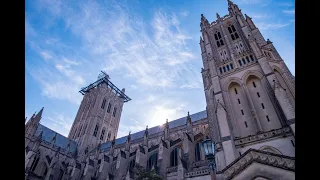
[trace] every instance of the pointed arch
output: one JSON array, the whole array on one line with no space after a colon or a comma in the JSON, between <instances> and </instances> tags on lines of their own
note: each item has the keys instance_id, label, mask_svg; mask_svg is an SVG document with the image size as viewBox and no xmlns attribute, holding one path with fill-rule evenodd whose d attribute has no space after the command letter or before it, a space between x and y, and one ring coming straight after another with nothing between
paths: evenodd
<instances>
[{"instance_id":1,"label":"pointed arch","mask_svg":"<svg viewBox=\"0 0 320 180\"><path fill-rule=\"evenodd\" d=\"M283 73L281 69L277 66L276 65L272 65L271 67L273 71L276 70L281 74Z\"/></svg>"},{"instance_id":2,"label":"pointed arch","mask_svg":"<svg viewBox=\"0 0 320 180\"><path fill-rule=\"evenodd\" d=\"M235 77L231 77L229 78L225 81L225 82L222 87L223 89L223 91L228 91L228 89L231 83L236 83L240 85L241 87L243 84L241 80L241 79Z\"/></svg>"},{"instance_id":3,"label":"pointed arch","mask_svg":"<svg viewBox=\"0 0 320 180\"><path fill-rule=\"evenodd\" d=\"M242 79L242 83L245 84L246 84L249 77L253 75L254 77L255 75L258 79L262 80L264 76L263 75L261 72L254 70L250 70L246 71L243 75L241 79Z\"/></svg>"}]
</instances>

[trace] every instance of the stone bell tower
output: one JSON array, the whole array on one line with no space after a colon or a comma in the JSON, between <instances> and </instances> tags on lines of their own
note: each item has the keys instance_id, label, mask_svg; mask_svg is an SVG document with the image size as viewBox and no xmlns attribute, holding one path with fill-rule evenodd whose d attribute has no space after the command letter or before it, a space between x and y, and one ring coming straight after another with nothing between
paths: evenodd
<instances>
[{"instance_id":1,"label":"stone bell tower","mask_svg":"<svg viewBox=\"0 0 320 180\"><path fill-rule=\"evenodd\" d=\"M207 107L208 119L210 130L210 136L216 143L217 150L216 157L218 170L221 170L232 162L239 156L239 152L235 144L235 139L243 138L286 127L290 127L294 135L295 113L295 91L294 78L288 69L285 63L269 39L265 40L260 31L249 16L242 13L238 6L229 0L228 1L228 14L224 16L216 15L216 21L209 23L207 19L201 14L200 26L201 30L200 45L203 64L202 73L204 87Z\"/></svg>"},{"instance_id":2,"label":"stone bell tower","mask_svg":"<svg viewBox=\"0 0 320 180\"><path fill-rule=\"evenodd\" d=\"M131 100L128 96L125 95L125 89L119 90L110 80L109 76L105 72L101 72L98 77L98 80L88 86L81 89L80 92L84 96L79 108L68 137L78 143L78 154L86 153L96 147L100 144L107 141L111 141L113 137L117 136L123 104Z\"/></svg>"}]
</instances>

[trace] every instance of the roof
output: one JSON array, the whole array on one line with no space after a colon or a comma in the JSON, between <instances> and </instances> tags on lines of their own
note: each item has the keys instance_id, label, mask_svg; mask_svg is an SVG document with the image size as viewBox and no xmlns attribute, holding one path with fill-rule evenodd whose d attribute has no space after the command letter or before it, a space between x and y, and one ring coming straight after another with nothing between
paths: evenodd
<instances>
[{"instance_id":1,"label":"roof","mask_svg":"<svg viewBox=\"0 0 320 180\"><path fill-rule=\"evenodd\" d=\"M173 128L181 126L186 124L186 122L187 116L181 118L168 122L170 130L172 128ZM205 110L194 114L190 115L192 123L202 119L207 118L207 114L206 110ZM163 125L159 125L148 129L149 136L150 135L155 134L164 130L164 126ZM144 130L131 134L131 141L136 139L143 138L144 136L145 130ZM115 145L122 144L126 142L127 136L125 136L115 140ZM101 144L100 149L100 150L104 150L110 147L111 145L111 141Z\"/></svg>"},{"instance_id":2,"label":"roof","mask_svg":"<svg viewBox=\"0 0 320 180\"><path fill-rule=\"evenodd\" d=\"M54 145L55 145L63 149L66 149L69 142L70 142L70 147L69 152L73 153L75 152L77 148L77 143L72 140L71 140L64 136L50 129L43 125L39 124L39 125L36 131L35 136L39 136L42 131L42 141L51 142L54 136L56 135L56 139Z\"/></svg>"}]
</instances>

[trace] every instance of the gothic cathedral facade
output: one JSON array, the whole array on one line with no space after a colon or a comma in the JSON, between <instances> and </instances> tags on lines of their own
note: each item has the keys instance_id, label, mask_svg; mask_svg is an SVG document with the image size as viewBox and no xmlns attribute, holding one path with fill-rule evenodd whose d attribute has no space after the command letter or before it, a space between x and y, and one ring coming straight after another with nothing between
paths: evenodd
<instances>
[{"instance_id":1,"label":"gothic cathedral facade","mask_svg":"<svg viewBox=\"0 0 320 180\"><path fill-rule=\"evenodd\" d=\"M202 14L200 23L201 33L200 42L201 54L203 63L202 74L207 107L204 111L192 114L188 112L186 116L172 121L167 120L165 124L143 130L117 139L119 124L124 103L131 100L125 93L125 89L119 90L110 80L109 76L103 71L99 76L97 81L80 90L83 98L67 138L40 124L43 108L29 119L25 127L25 177L29 180L43 179L48 180L130 180L138 178L134 170L138 165L148 171L153 170L165 180L184 180L212 179L212 172L208 166L201 142L208 137L213 140L215 144L216 180L254 180L277 179L291 180L295 178L295 80L285 63L269 39L265 40L260 31L249 16L243 14L237 5L228 0L228 15L220 17L218 13L216 21L210 23Z\"/></svg>"}]
</instances>

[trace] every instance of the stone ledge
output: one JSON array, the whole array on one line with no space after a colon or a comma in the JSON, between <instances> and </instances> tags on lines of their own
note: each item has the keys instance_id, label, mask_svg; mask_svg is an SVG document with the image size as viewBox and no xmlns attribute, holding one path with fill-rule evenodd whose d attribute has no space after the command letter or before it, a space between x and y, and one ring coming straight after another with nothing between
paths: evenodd
<instances>
[{"instance_id":1,"label":"stone ledge","mask_svg":"<svg viewBox=\"0 0 320 180\"><path fill-rule=\"evenodd\" d=\"M284 127L286 128L282 128L273 130L266 132L261 133L256 135L253 135L242 138L238 138L234 140L236 146L241 146L248 143L259 141L275 137L282 136L286 136L290 135L291 131L289 127Z\"/></svg>"},{"instance_id":2,"label":"stone ledge","mask_svg":"<svg viewBox=\"0 0 320 180\"><path fill-rule=\"evenodd\" d=\"M204 175L210 174L210 170L208 167L207 169L203 169L203 170L196 171L185 173L185 176L186 178L191 177L203 176Z\"/></svg>"},{"instance_id":3,"label":"stone ledge","mask_svg":"<svg viewBox=\"0 0 320 180\"><path fill-rule=\"evenodd\" d=\"M221 174L224 178L223 179L229 180L233 178L234 176L238 174L247 167L254 162L256 162L267 165L287 170L291 171L295 171L295 158L293 157L286 156L272 153L254 149L250 149L247 151L241 156L222 170L218 172L217 173L217 174Z\"/></svg>"}]
</instances>

